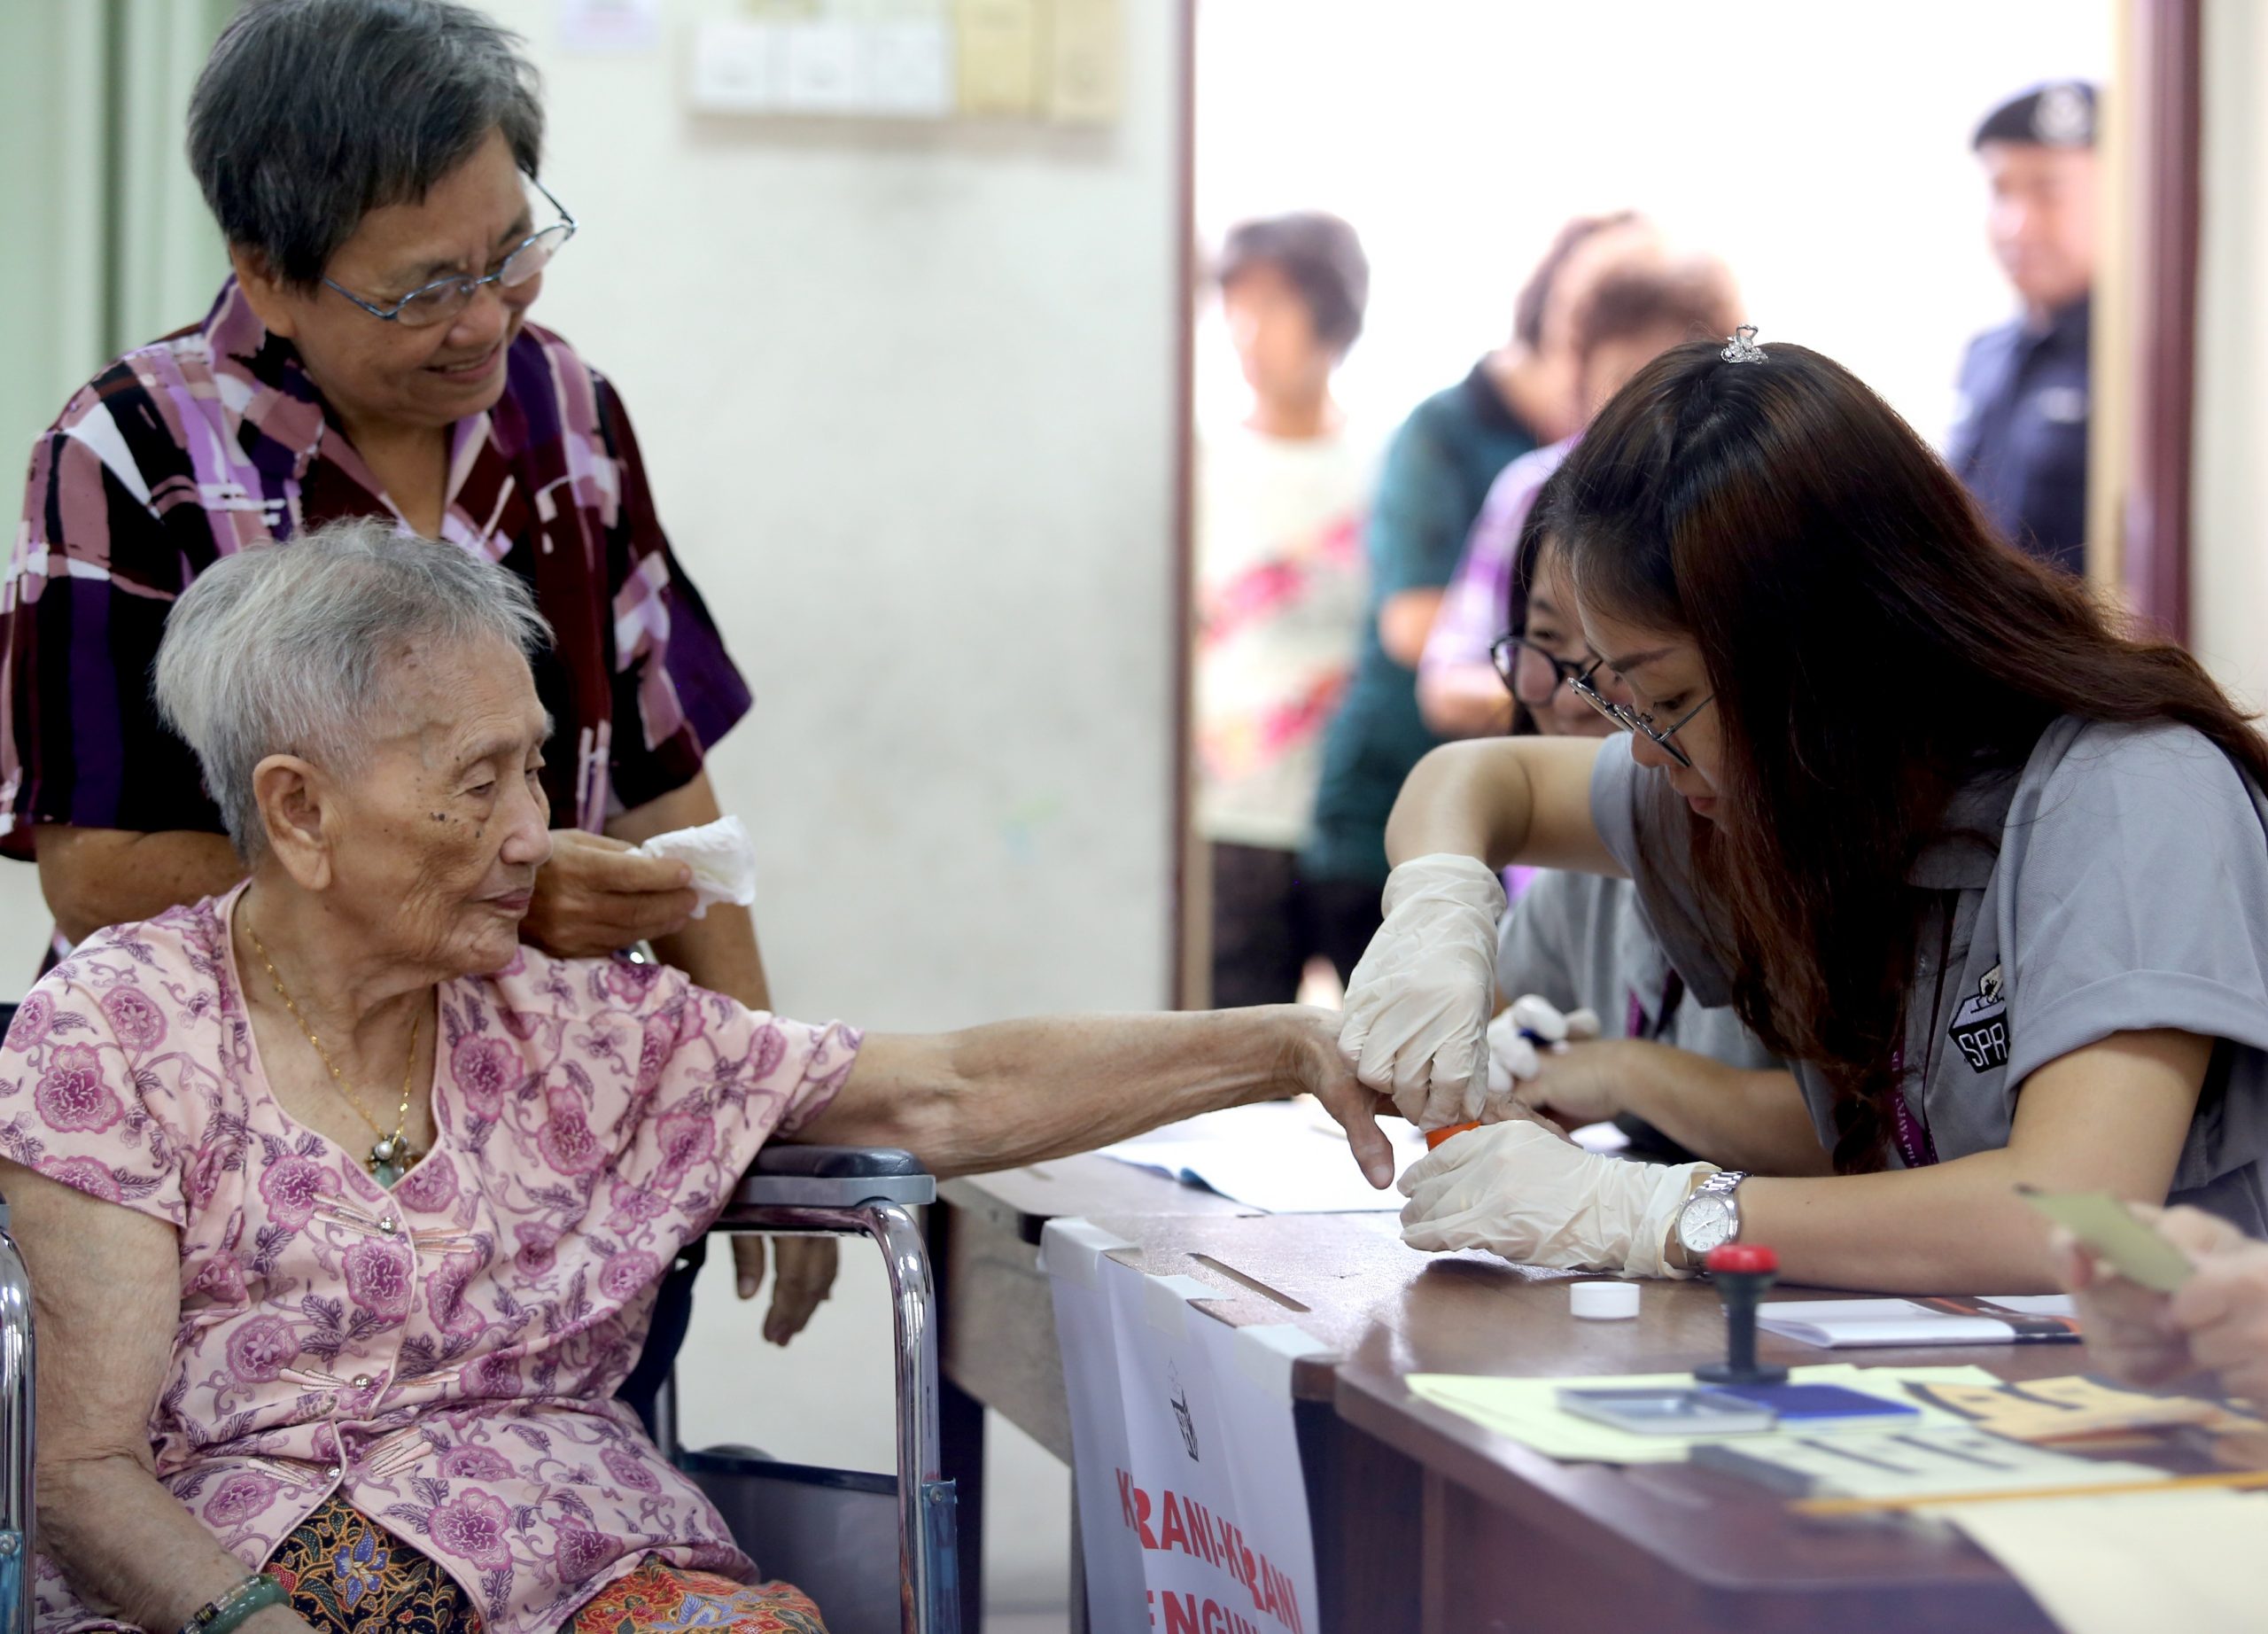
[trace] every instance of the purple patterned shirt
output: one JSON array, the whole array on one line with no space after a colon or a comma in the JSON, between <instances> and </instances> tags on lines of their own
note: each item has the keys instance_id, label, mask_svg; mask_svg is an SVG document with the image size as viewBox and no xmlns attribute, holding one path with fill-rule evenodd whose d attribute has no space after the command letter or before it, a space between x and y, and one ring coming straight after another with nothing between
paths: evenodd
<instances>
[{"instance_id":1,"label":"purple patterned shirt","mask_svg":"<svg viewBox=\"0 0 2268 1634\"><path fill-rule=\"evenodd\" d=\"M641 1350L657 1284L679 1247L706 1228L765 1139L791 1133L826 1106L851 1072L860 1034L757 1014L662 967L522 953L502 973L441 984L432 1150L388 1194L343 1148L291 1120L268 1088L225 927L243 888L91 938L34 987L0 1047L0 1155L87 1193L164 1221L180 1233L180 1309L167 1379L147 1425L158 1478L251 1570L332 1492L435 1559L463 1585L491 1634L546 1634L649 1552L674 1565L756 1577L707 1500L664 1459L615 1394ZM121 1625L88 1611L51 1562L40 1561L35 1626L44 1634Z\"/></svg>"},{"instance_id":2,"label":"purple patterned shirt","mask_svg":"<svg viewBox=\"0 0 2268 1634\"><path fill-rule=\"evenodd\" d=\"M1421 669L1489 663L1489 648L1507 632L1509 601L1522 529L1541 488L1573 450L1577 439L1571 438L1516 458L1495 479L1468 535L1464 551L1438 611L1421 658Z\"/></svg>"},{"instance_id":3,"label":"purple patterned shirt","mask_svg":"<svg viewBox=\"0 0 2268 1634\"><path fill-rule=\"evenodd\" d=\"M291 343L267 332L231 279L203 323L123 355L78 393L33 448L22 524L0 606L0 853L28 859L35 823L138 830L223 830L189 749L159 721L148 681L167 612L197 572L232 551L287 541L328 520L400 514L333 418ZM610 385L557 336L529 323L509 349L505 393L493 409L454 424L442 538L498 561L527 580L557 642L532 661L540 696L557 725L543 779L556 821L588 829L685 784L701 769L703 751L749 708L749 693L660 528L628 418Z\"/></svg>"}]
</instances>

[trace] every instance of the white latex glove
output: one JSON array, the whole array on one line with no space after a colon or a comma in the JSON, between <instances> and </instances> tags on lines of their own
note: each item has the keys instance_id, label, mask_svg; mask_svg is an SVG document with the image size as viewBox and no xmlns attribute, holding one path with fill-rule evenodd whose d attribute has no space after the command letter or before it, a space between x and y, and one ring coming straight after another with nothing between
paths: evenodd
<instances>
[{"instance_id":1,"label":"white latex glove","mask_svg":"<svg viewBox=\"0 0 2268 1634\"><path fill-rule=\"evenodd\" d=\"M1519 1263L1546 1267L1615 1272L1625 1276L1683 1278L1694 1274L1669 1264L1668 1243L1678 1213L1698 1179L1716 1171L1714 1164L1697 1163L1668 1168L1605 1157L1580 1149L1541 1124L1523 1119L1456 1134L1404 1172L1397 1185L1410 1200L1401 1214L1404 1242L1426 1252L1482 1248Z\"/></svg>"},{"instance_id":2,"label":"white latex glove","mask_svg":"<svg viewBox=\"0 0 2268 1634\"><path fill-rule=\"evenodd\" d=\"M1487 1031L1493 1005L1496 923L1506 903L1497 874L1474 857L1434 852L1394 868L1383 891L1384 922L1349 978L1339 1043L1361 1084L1391 1096L1402 1115L1423 1129L1480 1118L1488 1089Z\"/></svg>"},{"instance_id":3,"label":"white latex glove","mask_svg":"<svg viewBox=\"0 0 2268 1634\"><path fill-rule=\"evenodd\" d=\"M1512 1095L1520 1083L1540 1076L1542 1062L1534 1039L1542 1038L1547 1049L1567 1042L1596 1039L1601 1031L1599 1018L1586 1008L1563 1015L1549 1000L1532 994L1518 998L1491 1022L1487 1031L1488 1093L1492 1102Z\"/></svg>"}]
</instances>

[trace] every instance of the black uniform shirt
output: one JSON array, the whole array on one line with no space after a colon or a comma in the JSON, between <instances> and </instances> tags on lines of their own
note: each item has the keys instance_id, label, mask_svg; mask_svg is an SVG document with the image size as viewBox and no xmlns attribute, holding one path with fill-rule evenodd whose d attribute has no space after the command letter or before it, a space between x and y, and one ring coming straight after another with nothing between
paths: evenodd
<instances>
[{"instance_id":1,"label":"black uniform shirt","mask_svg":"<svg viewBox=\"0 0 2268 1634\"><path fill-rule=\"evenodd\" d=\"M2083 572L2089 407L2089 302L2085 298L2055 314L2044 330L2032 330L2023 320L1976 337L1965 355L1960 375L1961 408L1949 441L1947 459L2010 541L2047 561Z\"/></svg>"}]
</instances>

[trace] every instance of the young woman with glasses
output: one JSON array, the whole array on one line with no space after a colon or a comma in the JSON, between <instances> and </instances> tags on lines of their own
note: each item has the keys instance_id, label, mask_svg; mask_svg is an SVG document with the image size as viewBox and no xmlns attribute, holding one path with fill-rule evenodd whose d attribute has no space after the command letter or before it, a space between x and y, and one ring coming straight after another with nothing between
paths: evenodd
<instances>
[{"instance_id":1,"label":"young woman with glasses","mask_svg":"<svg viewBox=\"0 0 2268 1634\"><path fill-rule=\"evenodd\" d=\"M1938 458L1847 370L1802 347L1741 339L1666 353L1609 404L1547 494L1548 559L1563 565L1599 669L1565 680L1627 734L1453 744L1420 764L1394 813L1386 920L1351 982L1341 1046L1365 1080L1426 1124L1513 1110L1485 1078L1495 868L1515 861L1627 875L1694 1002L1728 1005L1796 1070L1784 1094L1727 1108L1688 1144L1734 1139L1813 1154L1808 1172L1630 1165L1575 1150L1546 1126L1518 1118L1451 1140L1406 1176L1405 1239L1426 1249L1484 1246L1521 1261L1676 1276L1730 1240L1772 1245L1791 1278L1861 1288L1992 1294L2052 1287L2046 1241L2017 1186L2193 1203L2257 1235L2268 1230L2268 747L2194 660L2174 646L2124 634L2085 588L1999 541Z\"/></svg>"},{"instance_id":2,"label":"young woman with glasses","mask_svg":"<svg viewBox=\"0 0 2268 1634\"><path fill-rule=\"evenodd\" d=\"M1678 1159L1689 1156L1680 1137L1718 1132L1717 1104L1753 1096L1783 1097L1793 1086L1783 1068L1729 1008L1694 1003L1645 921L1628 880L1585 872L1540 870L1505 914L1497 938L1495 978L1508 1007L1490 1025L1490 1082L1565 1128L1614 1120L1639 1153ZM1600 739L1616 729L1586 696L1619 706L1630 701L1587 643L1563 566L1544 553L1543 513L1533 509L1520 532L1511 575L1508 634L1495 642L1490 657L1511 699L1515 735ZM1774 1166L1783 1155L1746 1146L1719 1144L1709 1155L1759 1168Z\"/></svg>"}]
</instances>

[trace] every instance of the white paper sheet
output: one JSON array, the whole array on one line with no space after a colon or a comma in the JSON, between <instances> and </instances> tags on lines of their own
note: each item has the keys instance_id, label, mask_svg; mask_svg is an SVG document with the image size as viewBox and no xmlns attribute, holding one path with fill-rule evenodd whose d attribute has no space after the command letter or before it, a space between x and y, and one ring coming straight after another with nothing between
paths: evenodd
<instances>
[{"instance_id":1,"label":"white paper sheet","mask_svg":"<svg viewBox=\"0 0 2268 1634\"><path fill-rule=\"evenodd\" d=\"M1315 1101L1304 1099L1229 1109L1160 1128L1136 1139L1102 1148L1101 1155L1161 1171L1270 1213L1398 1212L1405 1201L1396 1190L1373 1190L1353 1158L1343 1132ZM1425 1154L1423 1139L1395 1121L1383 1124L1394 1140L1397 1173Z\"/></svg>"},{"instance_id":2,"label":"white paper sheet","mask_svg":"<svg viewBox=\"0 0 2268 1634\"><path fill-rule=\"evenodd\" d=\"M2074 1303L2065 1296L1984 1296L1977 1303L2006 1311L2010 1320L1997 1319L1990 1309L1962 1315L1915 1301L1891 1298L1806 1302L1771 1302L1759 1306L1758 1325L1766 1331L1805 1343L1830 1349L2020 1342L2046 1336L2020 1333L2021 1318L2070 1319L2074 1315Z\"/></svg>"}]
</instances>

